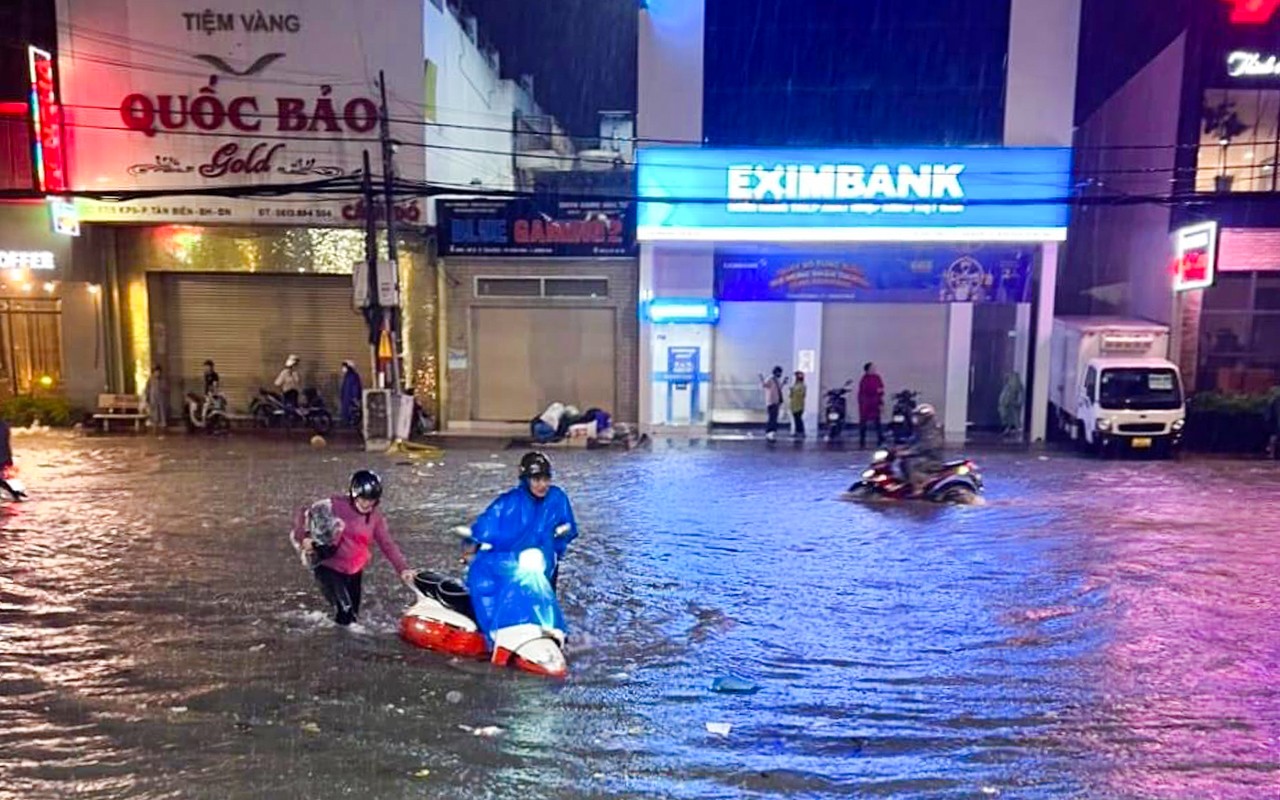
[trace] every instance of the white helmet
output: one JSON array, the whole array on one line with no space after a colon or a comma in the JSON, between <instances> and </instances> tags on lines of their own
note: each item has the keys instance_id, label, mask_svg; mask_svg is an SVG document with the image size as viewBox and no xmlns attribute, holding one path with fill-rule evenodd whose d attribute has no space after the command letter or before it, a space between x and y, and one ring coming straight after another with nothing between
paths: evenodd
<instances>
[{"instance_id":1,"label":"white helmet","mask_svg":"<svg viewBox=\"0 0 1280 800\"><path fill-rule=\"evenodd\" d=\"M292 367L297 365L299 361L299 357L295 354L291 354L286 358L285 365L287 367Z\"/></svg>"},{"instance_id":2,"label":"white helmet","mask_svg":"<svg viewBox=\"0 0 1280 800\"><path fill-rule=\"evenodd\" d=\"M923 403L916 408L914 414L922 422L930 422L936 417L936 409L931 404Z\"/></svg>"}]
</instances>

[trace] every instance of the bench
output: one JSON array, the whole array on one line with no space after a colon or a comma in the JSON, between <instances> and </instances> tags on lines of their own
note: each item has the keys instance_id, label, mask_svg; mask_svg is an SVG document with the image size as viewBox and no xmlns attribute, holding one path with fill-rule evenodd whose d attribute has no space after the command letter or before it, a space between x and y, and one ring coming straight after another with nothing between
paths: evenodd
<instances>
[{"instance_id":1,"label":"bench","mask_svg":"<svg viewBox=\"0 0 1280 800\"><path fill-rule=\"evenodd\" d=\"M147 414L143 412L143 400L136 395L102 394L97 397L97 410L92 419L101 422L103 433L109 432L111 421L130 421L134 423L135 430L141 431L143 423L147 418Z\"/></svg>"}]
</instances>

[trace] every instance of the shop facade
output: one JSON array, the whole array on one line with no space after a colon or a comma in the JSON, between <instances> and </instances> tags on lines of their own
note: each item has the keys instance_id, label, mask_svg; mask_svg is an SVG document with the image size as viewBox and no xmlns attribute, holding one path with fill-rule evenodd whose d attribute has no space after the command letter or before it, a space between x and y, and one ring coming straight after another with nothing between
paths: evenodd
<instances>
[{"instance_id":1,"label":"shop facade","mask_svg":"<svg viewBox=\"0 0 1280 800\"><path fill-rule=\"evenodd\" d=\"M860 379L865 363L875 363L890 392L909 388L937 407L948 435L959 439L973 429L999 428L998 397L1011 372L1027 386L1031 436L1042 436L1048 380L1034 365L1046 363L1059 247L1066 234L1071 153L1064 148L772 149L645 148L638 165L642 374L641 421L650 426L754 425L766 419L760 377L775 366L806 373L808 419L816 420L824 390Z\"/></svg>"},{"instance_id":2,"label":"shop facade","mask_svg":"<svg viewBox=\"0 0 1280 800\"><path fill-rule=\"evenodd\" d=\"M113 391L140 392L153 365L165 370L175 410L184 392L201 390L202 362L214 360L233 408L243 410L260 387L269 387L288 354L299 354L304 381L335 403L341 362L352 360L369 381L373 353L364 317L353 306L353 268L366 260L364 225L368 214L385 219L385 205L366 208L357 188L366 150L379 165L379 72L385 76L388 101L396 108L390 134L400 145L395 162L399 175L425 175L421 114L424 46L421 3L393 0L372 17L355 2L328 4L322 11L303 1L273 5L269 12L246 0L221 0L195 14L157 0L78 0L59 3L61 95L70 138L68 165L73 189L121 196L77 200L83 232L74 249L75 264L101 286L106 385ZM435 391L435 284L428 276L422 201L406 198L394 207L400 245L398 269L403 307L399 356L408 382L429 396ZM379 258L386 259L385 233L379 232Z\"/></svg>"},{"instance_id":3,"label":"shop facade","mask_svg":"<svg viewBox=\"0 0 1280 800\"><path fill-rule=\"evenodd\" d=\"M61 394L80 405L102 387L104 372L102 345L101 286L73 268L73 237L54 231L51 205L41 200L0 202L0 398L21 395Z\"/></svg>"},{"instance_id":4,"label":"shop facade","mask_svg":"<svg viewBox=\"0 0 1280 800\"><path fill-rule=\"evenodd\" d=\"M499 423L526 423L554 402L609 411L620 422L637 419L636 369L638 346L637 298L638 293L634 233L634 204L625 201L530 199L462 199L437 201L438 249L447 331L447 393L445 424L456 431Z\"/></svg>"}]
</instances>

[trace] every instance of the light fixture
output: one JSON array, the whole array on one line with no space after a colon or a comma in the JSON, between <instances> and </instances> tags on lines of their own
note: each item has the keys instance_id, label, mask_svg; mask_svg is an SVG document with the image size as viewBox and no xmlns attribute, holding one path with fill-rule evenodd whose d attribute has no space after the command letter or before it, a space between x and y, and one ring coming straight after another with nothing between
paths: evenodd
<instances>
[{"instance_id":1,"label":"light fixture","mask_svg":"<svg viewBox=\"0 0 1280 800\"><path fill-rule=\"evenodd\" d=\"M1251 151L1247 151L1243 156L1244 160L1248 161L1252 161L1254 157L1254 153Z\"/></svg>"},{"instance_id":2,"label":"light fixture","mask_svg":"<svg viewBox=\"0 0 1280 800\"><path fill-rule=\"evenodd\" d=\"M21 287L24 292L31 292L34 288L32 283L26 282Z\"/></svg>"},{"instance_id":3,"label":"light fixture","mask_svg":"<svg viewBox=\"0 0 1280 800\"><path fill-rule=\"evenodd\" d=\"M39 380L41 386L45 388L49 388L53 386L54 381L52 377L46 374L41 376Z\"/></svg>"},{"instance_id":4,"label":"light fixture","mask_svg":"<svg viewBox=\"0 0 1280 800\"><path fill-rule=\"evenodd\" d=\"M99 294L101 290L101 285L94 283L90 283L92 284L88 284L87 289L90 294L95 295Z\"/></svg>"},{"instance_id":5,"label":"light fixture","mask_svg":"<svg viewBox=\"0 0 1280 800\"><path fill-rule=\"evenodd\" d=\"M687 324L715 324L719 318L719 305L715 299L687 298L657 298L644 303L643 312L649 321L656 324L682 323Z\"/></svg>"},{"instance_id":6,"label":"light fixture","mask_svg":"<svg viewBox=\"0 0 1280 800\"><path fill-rule=\"evenodd\" d=\"M43 287L44 291L48 293L52 293L56 288L56 284L53 282L44 282Z\"/></svg>"}]
</instances>

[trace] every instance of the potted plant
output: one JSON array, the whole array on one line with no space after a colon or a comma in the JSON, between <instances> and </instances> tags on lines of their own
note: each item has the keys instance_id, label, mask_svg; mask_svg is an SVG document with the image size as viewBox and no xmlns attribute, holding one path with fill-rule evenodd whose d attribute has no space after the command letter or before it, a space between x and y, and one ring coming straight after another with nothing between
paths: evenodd
<instances>
[{"instance_id":1,"label":"potted plant","mask_svg":"<svg viewBox=\"0 0 1280 800\"><path fill-rule=\"evenodd\" d=\"M1221 148L1220 155L1220 172L1215 178L1215 189L1219 192L1229 192L1232 187L1234 176L1227 174L1227 155L1230 142L1251 128L1241 120L1235 109L1235 102L1225 99L1217 105L1209 104L1204 107L1202 115L1204 135L1216 137Z\"/></svg>"}]
</instances>

